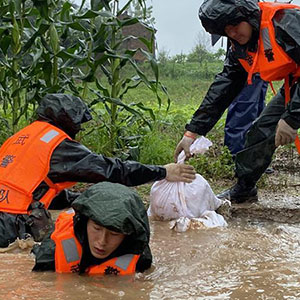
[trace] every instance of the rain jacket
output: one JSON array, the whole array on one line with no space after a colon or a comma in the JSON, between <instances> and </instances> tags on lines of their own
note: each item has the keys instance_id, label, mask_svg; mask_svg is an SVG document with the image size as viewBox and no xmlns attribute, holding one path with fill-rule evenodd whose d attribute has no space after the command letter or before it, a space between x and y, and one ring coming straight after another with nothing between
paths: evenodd
<instances>
[{"instance_id":1,"label":"rain jacket","mask_svg":"<svg viewBox=\"0 0 300 300\"><path fill-rule=\"evenodd\" d=\"M51 156L49 171L47 176L54 184L66 182L80 182L95 183L103 181L117 182L129 186L133 186L165 178L166 174L165 168L151 165L145 165L132 161L126 161L124 162L119 159L110 158L94 153L78 142L70 139L66 138L55 148ZM80 131L82 123L89 121L92 117L86 104L77 97L71 95L59 94L48 94L42 100L37 110L38 120L50 123L52 125L57 127L65 132L72 138ZM26 216L22 215L0 212L0 247L6 247L18 237L23 239L28 231L26 223ZM33 192L33 200L39 201L49 189L48 183L42 181ZM54 199L50 208L62 208L70 205L69 200L64 197L58 197ZM63 205L59 201L64 202Z\"/></svg>"},{"instance_id":2,"label":"rain jacket","mask_svg":"<svg viewBox=\"0 0 300 300\"><path fill-rule=\"evenodd\" d=\"M225 35L224 29L227 24L235 25L243 21L247 21L252 25L253 33L250 41L245 45L240 45L236 42L231 40L232 46L225 61L223 71L216 76L200 106L194 114L190 123L186 125L186 129L201 135L206 135L213 127L220 118L226 109L243 88L247 80L247 73L238 60L247 58L247 51L252 52L257 51L257 44L259 36L260 20L260 10L256 1L248 0L207 0L200 6L199 16L203 25L207 31L213 34ZM300 11L297 9L281 9L280 14L276 14L272 20L275 32L275 37L276 41L285 52L296 64L300 65ZM300 87L298 81L291 86L291 97L290 101L281 117L292 127L296 129L300 127ZM282 88L280 92L283 96L284 92Z\"/></svg>"},{"instance_id":3,"label":"rain jacket","mask_svg":"<svg viewBox=\"0 0 300 300\"><path fill-rule=\"evenodd\" d=\"M50 168L48 176L54 183L69 181L96 183L102 181L107 181L120 183L129 186L139 185L148 182L162 179L166 176L166 172L165 168L149 165L145 165L132 161L121 161L120 159L110 158L94 153L81 144L73 140L65 139L53 152L50 163ZM80 99L73 96L58 94L46 95L37 111L40 120L43 120L64 130L73 139L80 129L80 125L92 118L85 104L80 100L81 105L75 101L73 103L73 98Z\"/></svg>"},{"instance_id":4,"label":"rain jacket","mask_svg":"<svg viewBox=\"0 0 300 300\"><path fill-rule=\"evenodd\" d=\"M56 225L56 229L50 238L35 246L33 252L36 257L36 263L32 271L56 270L61 272L64 267L70 267L74 272L87 273L96 268L95 266L103 266L103 264L113 261L113 259L131 255L134 258L138 258L136 265L136 270L141 272L149 268L152 262L152 255L149 247L150 231L147 214L142 201L136 192L129 188L122 185L107 182L103 182L94 185L81 194L72 204L75 211L75 215L72 222L64 216L58 219ZM87 221L90 219L110 230L126 234L125 238L119 247L105 259L98 259L92 256L89 248L87 234ZM64 233L70 233L70 223L73 227L74 237L76 238L77 250L75 245L75 251L78 255L73 255L75 264L72 264L72 260L69 255L69 263L64 262L64 254L62 242L66 236ZM112 272L103 272L107 274ZM64 220L68 222L61 222Z\"/></svg>"}]
</instances>

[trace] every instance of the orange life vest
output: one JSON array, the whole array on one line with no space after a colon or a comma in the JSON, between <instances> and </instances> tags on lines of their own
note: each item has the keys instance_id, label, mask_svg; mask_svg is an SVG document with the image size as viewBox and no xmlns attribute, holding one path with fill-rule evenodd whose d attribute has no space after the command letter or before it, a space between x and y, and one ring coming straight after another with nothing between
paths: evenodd
<instances>
[{"instance_id":1,"label":"orange life vest","mask_svg":"<svg viewBox=\"0 0 300 300\"><path fill-rule=\"evenodd\" d=\"M54 241L56 245L55 252L55 268L57 273L71 273L78 272L80 262L82 254L82 247L74 234L73 221L74 212L71 208L71 210L64 212L59 215L55 225L55 230L52 234L51 237ZM136 268L136 264L140 256L141 255L127 254L113 258L99 265L90 266L85 272L90 275L96 274L105 275L109 274L122 275L129 275L134 273Z\"/></svg>"},{"instance_id":2,"label":"orange life vest","mask_svg":"<svg viewBox=\"0 0 300 300\"><path fill-rule=\"evenodd\" d=\"M285 9L300 9L300 6L284 3L258 2L262 13L261 19L259 40L258 43L258 51L255 53L248 52L246 59L239 59L245 70L249 73L248 82L250 81L253 73L260 73L261 78L266 81L273 81L285 79L289 74L293 74L296 78L300 76L300 69L296 63L290 58L276 41L275 35L275 31L272 20L277 11Z\"/></svg>"},{"instance_id":3,"label":"orange life vest","mask_svg":"<svg viewBox=\"0 0 300 300\"><path fill-rule=\"evenodd\" d=\"M261 78L266 81L279 81L283 79L285 80L284 87L285 85L285 103L287 104L290 100L290 96L289 75L292 74L295 79L300 77L300 67L290 58L276 41L274 26L272 20L277 11L287 9L296 9L300 10L300 6L286 3L258 2L262 13L261 17L259 41L258 42L258 49L256 53L248 52L246 59L238 59L244 68L248 73L248 83L251 84L252 80L252 74L256 73L260 73ZM298 152L300 155L300 140L298 135L295 140L295 144ZM276 93L271 82L272 91Z\"/></svg>"},{"instance_id":4,"label":"orange life vest","mask_svg":"<svg viewBox=\"0 0 300 300\"><path fill-rule=\"evenodd\" d=\"M30 205L33 201L33 192L43 180L48 184L49 189L39 201L42 202L47 209L53 198L62 190L75 184L75 182L67 182L55 184L47 177L50 167L50 162L51 156L55 148L66 138L71 139L67 134L58 128L45 122L36 121L15 134L4 142L0 149L0 211L17 214L27 214Z\"/></svg>"}]
</instances>

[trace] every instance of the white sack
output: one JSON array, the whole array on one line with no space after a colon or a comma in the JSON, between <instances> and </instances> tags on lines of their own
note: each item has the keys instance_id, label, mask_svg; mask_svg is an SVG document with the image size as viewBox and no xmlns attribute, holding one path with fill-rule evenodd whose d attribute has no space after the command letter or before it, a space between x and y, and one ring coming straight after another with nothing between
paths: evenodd
<instances>
[{"instance_id":1,"label":"white sack","mask_svg":"<svg viewBox=\"0 0 300 300\"><path fill-rule=\"evenodd\" d=\"M176 220L180 218L182 220L177 222L178 226L174 225L174 229L178 231L184 231L191 226L186 218L191 219L198 218L202 218L203 224L208 227L222 226L226 226L227 224L223 217L214 212L214 211L224 202L216 197L207 181L200 175L196 173L196 178L192 183L174 182L170 182L166 180L157 181L153 185L150 192L150 206L148 210L148 215L156 219L163 220ZM200 153L203 154L212 144L206 137L200 137L191 145L190 150L192 154ZM185 158L184 152L182 151L179 156L178 161L179 163L183 163Z\"/></svg>"}]
</instances>

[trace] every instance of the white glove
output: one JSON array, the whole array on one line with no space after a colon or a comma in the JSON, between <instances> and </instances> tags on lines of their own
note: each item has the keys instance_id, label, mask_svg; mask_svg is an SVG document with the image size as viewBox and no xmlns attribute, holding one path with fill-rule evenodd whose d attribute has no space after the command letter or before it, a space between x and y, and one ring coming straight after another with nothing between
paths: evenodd
<instances>
[{"instance_id":1,"label":"white glove","mask_svg":"<svg viewBox=\"0 0 300 300\"><path fill-rule=\"evenodd\" d=\"M185 154L187 160L192 156L190 152L190 146L192 145L196 138L197 134L187 131L184 135L180 142L178 144L175 151L174 157L174 161L177 162L178 156L181 151L184 150Z\"/></svg>"},{"instance_id":2,"label":"white glove","mask_svg":"<svg viewBox=\"0 0 300 300\"><path fill-rule=\"evenodd\" d=\"M184 164L171 163L164 166L166 169L166 177L165 179L172 182L183 181L181 182L191 183L196 177L196 171L195 171L193 166L188 165Z\"/></svg>"},{"instance_id":3,"label":"white glove","mask_svg":"<svg viewBox=\"0 0 300 300\"><path fill-rule=\"evenodd\" d=\"M297 130L292 128L290 125L288 125L286 121L282 119L280 119L277 126L275 138L275 146L277 147L281 145L285 145L293 142L295 139L297 135Z\"/></svg>"}]
</instances>

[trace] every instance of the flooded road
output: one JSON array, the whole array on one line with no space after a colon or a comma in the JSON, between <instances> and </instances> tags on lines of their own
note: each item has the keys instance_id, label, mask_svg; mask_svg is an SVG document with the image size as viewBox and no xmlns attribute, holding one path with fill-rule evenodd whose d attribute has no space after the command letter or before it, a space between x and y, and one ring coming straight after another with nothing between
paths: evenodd
<instances>
[{"instance_id":1,"label":"flooded road","mask_svg":"<svg viewBox=\"0 0 300 300\"><path fill-rule=\"evenodd\" d=\"M244 222L236 220L230 222L227 228L191 230L184 233L177 233L169 230L168 224L156 221L151 221L151 227L152 235L151 246L154 258L153 268L142 274L138 274L133 278L129 277L91 277L72 274L58 274L50 272L40 273L31 272L34 259L26 252L1 254L0 269L0 299L10 300L31 299L40 300L67 299L75 300L90 299L124 299L128 300L149 299L198 299L300 299L300 225L283 225L278 223Z\"/></svg>"}]
</instances>

